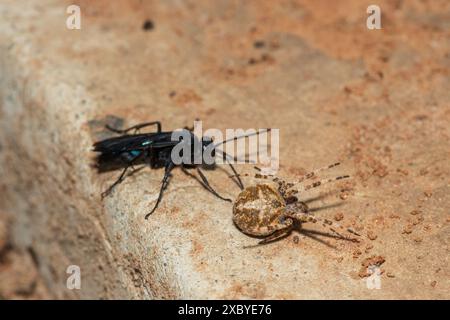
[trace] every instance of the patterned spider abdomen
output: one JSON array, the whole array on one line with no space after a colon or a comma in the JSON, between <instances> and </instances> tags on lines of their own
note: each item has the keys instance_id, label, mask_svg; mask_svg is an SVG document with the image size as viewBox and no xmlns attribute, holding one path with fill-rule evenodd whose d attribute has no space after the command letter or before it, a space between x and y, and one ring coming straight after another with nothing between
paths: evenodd
<instances>
[{"instance_id":1,"label":"patterned spider abdomen","mask_svg":"<svg viewBox=\"0 0 450 320\"><path fill-rule=\"evenodd\" d=\"M286 206L286 202L277 190L268 184L258 184L246 188L240 193L235 201L233 208L233 221L240 230L247 234L255 236L266 236L271 234L278 230L285 228L293 223L292 219L286 218L283 213Z\"/></svg>"}]
</instances>

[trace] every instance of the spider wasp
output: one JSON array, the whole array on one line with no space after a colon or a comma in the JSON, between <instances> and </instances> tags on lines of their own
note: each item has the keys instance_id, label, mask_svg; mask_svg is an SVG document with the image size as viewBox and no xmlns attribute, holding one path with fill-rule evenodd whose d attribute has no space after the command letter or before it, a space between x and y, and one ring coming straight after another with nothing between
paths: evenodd
<instances>
[{"instance_id":1,"label":"spider wasp","mask_svg":"<svg viewBox=\"0 0 450 320\"><path fill-rule=\"evenodd\" d=\"M204 188L215 196L226 201L231 202L231 200L220 195L213 189L201 168L205 163L197 163L194 158L207 149L214 158L217 150L222 153L224 161L229 165L234 174L232 178L242 191L244 186L235 169L229 159L234 159L223 151L216 148L229 142L270 131L270 129L266 129L249 134L239 136L226 140L215 143L212 138L207 136L197 137L193 132L193 128L184 128L186 140L190 145L192 149L191 155L187 160L184 156L182 163L176 163L172 158L172 151L184 138L173 139L173 135L174 131L162 131L162 127L160 121L154 121L139 124L122 130L106 125L107 129L115 133L120 134L120 136L104 139L93 144L93 151L101 153L96 160L99 166L105 163L120 161L123 170L119 177L107 190L102 193L102 198L110 194L114 187L123 181L128 170L138 163L144 163L149 165L153 169L164 168L164 175L161 184L158 197L152 210L145 215L146 220L157 208L160 203L163 196L163 192L168 185L171 171L178 166L186 173L197 180ZM156 126L156 132L144 133L139 133L139 130L150 126ZM190 168L195 168L200 179L186 171ZM196 146L200 146L202 150L197 150Z\"/></svg>"}]
</instances>

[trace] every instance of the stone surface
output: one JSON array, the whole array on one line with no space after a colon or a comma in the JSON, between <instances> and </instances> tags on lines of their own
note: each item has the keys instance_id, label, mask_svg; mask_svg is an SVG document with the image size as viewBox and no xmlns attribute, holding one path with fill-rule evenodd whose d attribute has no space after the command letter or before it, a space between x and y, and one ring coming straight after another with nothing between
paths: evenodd
<instances>
[{"instance_id":1,"label":"stone surface","mask_svg":"<svg viewBox=\"0 0 450 320\"><path fill-rule=\"evenodd\" d=\"M61 298L414 298L449 299L449 193L450 50L449 1L380 1L383 30L368 31L365 26L367 4L360 0L344 1L332 7L329 1L247 1L245 6L229 1L114 1L75 1L82 9L82 30L69 30L65 28L67 2L52 0L35 1L3 0L0 4L0 215L10 235L0 239L19 252L33 252L34 265L50 297ZM271 245L243 248L258 241L239 232L231 222L231 204L218 200L176 169L160 207L147 221L143 218L155 201L163 171L146 168L127 178L111 195L102 201L99 194L118 177L118 171L99 174L92 166L94 159L90 145L103 134L99 126L110 114L124 120L124 125L161 119L165 130L191 125L195 118L203 119L205 128L280 128L281 176L293 179L304 171L341 160L344 165L324 175L347 173L354 177L350 182L331 185L306 195L319 217L333 217L342 211L341 225L361 233L361 243L353 243L314 233L296 233ZM361 264L372 256L383 256L381 290L369 290L360 274ZM239 192L220 169L206 173L218 190L231 198ZM77 264L81 269L81 290L66 289L66 267ZM0 280L1 296L14 297L17 288L29 292L28 285ZM10 259L8 264L11 276L22 272ZM325 231L321 225L304 225L305 229L318 232ZM146 20L152 20L153 28L142 29ZM377 236L372 240L366 237L369 232ZM240 166L239 171L252 171ZM408 214L418 209L419 215ZM407 226L411 232L401 233Z\"/></svg>"}]
</instances>

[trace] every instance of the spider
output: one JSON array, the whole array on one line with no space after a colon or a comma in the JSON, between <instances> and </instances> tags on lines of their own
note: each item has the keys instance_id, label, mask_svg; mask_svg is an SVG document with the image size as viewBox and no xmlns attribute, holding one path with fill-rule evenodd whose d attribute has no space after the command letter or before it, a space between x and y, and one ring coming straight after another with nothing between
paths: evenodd
<instances>
[{"instance_id":1,"label":"spider","mask_svg":"<svg viewBox=\"0 0 450 320\"><path fill-rule=\"evenodd\" d=\"M287 182L279 177L267 176L257 173L254 178L265 179L272 177L272 181L278 185L276 188L273 184L265 183L259 183L248 187L241 191L234 203L233 208L233 222L242 232L248 235L263 238L258 244L265 244L274 241L291 233L297 223L301 225L303 223L321 221L331 226L331 221L318 219L311 213L306 203L298 200L296 194L302 191L306 191L334 181L349 178L348 174L330 179L319 180L308 185L304 185L299 189L292 188L304 181L314 177L318 172L338 166L341 163L335 163L328 166L317 169L302 176L299 180L294 183ZM332 228L330 227L331 231L341 237L345 238ZM260 170L256 166L255 169Z\"/></svg>"}]
</instances>

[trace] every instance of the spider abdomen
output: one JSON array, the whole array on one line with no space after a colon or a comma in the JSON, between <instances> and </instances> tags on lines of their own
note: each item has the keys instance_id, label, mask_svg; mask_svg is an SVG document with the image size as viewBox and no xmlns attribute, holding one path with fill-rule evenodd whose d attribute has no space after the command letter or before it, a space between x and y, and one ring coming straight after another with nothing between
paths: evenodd
<instances>
[{"instance_id":1,"label":"spider abdomen","mask_svg":"<svg viewBox=\"0 0 450 320\"><path fill-rule=\"evenodd\" d=\"M258 184L244 189L238 196L234 204L233 211L233 221L240 230L247 234L255 236L266 236L271 234L278 230L285 228L293 223L291 218L284 218L284 210L286 206L286 202L279 192L270 185L266 184Z\"/></svg>"}]
</instances>

